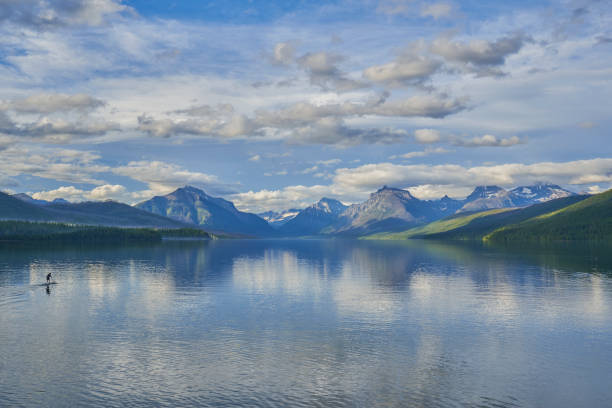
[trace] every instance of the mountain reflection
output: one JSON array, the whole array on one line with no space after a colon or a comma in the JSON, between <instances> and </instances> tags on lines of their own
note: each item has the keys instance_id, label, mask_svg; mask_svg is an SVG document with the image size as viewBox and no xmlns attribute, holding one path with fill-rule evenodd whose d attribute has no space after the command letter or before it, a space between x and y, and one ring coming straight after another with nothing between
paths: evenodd
<instances>
[{"instance_id":1,"label":"mountain reflection","mask_svg":"<svg viewBox=\"0 0 612 408\"><path fill-rule=\"evenodd\" d=\"M302 405L307 406L514 406L518 405L599 406L607 399L606 375L612 362L611 323L612 279L608 251L592 248L505 248L417 241L406 242L222 240L206 242L166 242L154 246L66 247L3 246L0 252L0 359L11 376L0 377L0 395L6 396L6 405L57 406L85 405L90 406L228 406ZM49 271L57 282L48 297L42 284ZM570 384L580 392L560 393L558 384Z\"/></svg>"}]
</instances>

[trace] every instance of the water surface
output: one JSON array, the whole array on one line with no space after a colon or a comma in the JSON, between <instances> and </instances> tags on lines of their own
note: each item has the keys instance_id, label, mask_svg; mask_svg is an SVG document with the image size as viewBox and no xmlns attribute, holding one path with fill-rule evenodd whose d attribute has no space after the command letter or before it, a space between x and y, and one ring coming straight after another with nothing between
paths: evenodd
<instances>
[{"instance_id":1,"label":"water surface","mask_svg":"<svg viewBox=\"0 0 612 408\"><path fill-rule=\"evenodd\" d=\"M0 246L0 406L53 407L195 406L530 407L604 407L612 402L612 261L610 248L569 245L550 248L489 248L414 241L404 242L235 240L204 242L167 242L152 246L116 247L43 247L6 245ZM40 285L49 271L58 283L48 288Z\"/></svg>"}]
</instances>

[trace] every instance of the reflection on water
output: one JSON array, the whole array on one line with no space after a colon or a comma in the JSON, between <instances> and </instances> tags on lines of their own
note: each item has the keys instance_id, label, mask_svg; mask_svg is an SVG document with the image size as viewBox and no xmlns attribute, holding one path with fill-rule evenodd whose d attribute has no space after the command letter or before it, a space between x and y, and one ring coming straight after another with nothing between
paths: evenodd
<instances>
[{"instance_id":1,"label":"reflection on water","mask_svg":"<svg viewBox=\"0 0 612 408\"><path fill-rule=\"evenodd\" d=\"M0 406L347 406L484 407L549 406L553 407L606 406L612 397L608 382L612 371L612 254L607 248L574 245L543 248L502 248L422 242L300 241L252 241L168 242L153 246L115 247L53 247L7 246L0 248ZM58 285L41 285L50 271Z\"/></svg>"}]
</instances>

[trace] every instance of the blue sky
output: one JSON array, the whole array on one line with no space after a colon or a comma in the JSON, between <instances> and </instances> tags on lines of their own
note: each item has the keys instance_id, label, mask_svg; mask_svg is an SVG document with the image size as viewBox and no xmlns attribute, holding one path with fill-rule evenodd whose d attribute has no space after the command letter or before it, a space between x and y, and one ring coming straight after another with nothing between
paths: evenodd
<instances>
[{"instance_id":1,"label":"blue sky","mask_svg":"<svg viewBox=\"0 0 612 408\"><path fill-rule=\"evenodd\" d=\"M497 184L507 188L539 181L555 182L575 191L599 192L612 186L611 120L609 101L612 91L612 6L606 1L504 2L394 0L282 1L227 1L11 0L0 3L0 190L27 193L41 199L65 198L76 201L112 199L134 203L188 184L234 201L239 208L255 212L305 206L326 195L348 203L361 201L383 184L410 189L417 197L464 196L477 184Z\"/></svg>"}]
</instances>

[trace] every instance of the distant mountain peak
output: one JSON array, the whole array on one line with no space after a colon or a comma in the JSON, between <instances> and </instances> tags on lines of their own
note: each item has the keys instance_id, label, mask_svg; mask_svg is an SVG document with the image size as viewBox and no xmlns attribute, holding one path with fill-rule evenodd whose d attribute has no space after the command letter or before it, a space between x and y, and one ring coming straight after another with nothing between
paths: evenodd
<instances>
[{"instance_id":1,"label":"distant mountain peak","mask_svg":"<svg viewBox=\"0 0 612 408\"><path fill-rule=\"evenodd\" d=\"M317 210L332 214L338 214L344 211L347 207L339 201L335 199L324 197L310 207Z\"/></svg>"},{"instance_id":2,"label":"distant mountain peak","mask_svg":"<svg viewBox=\"0 0 612 408\"><path fill-rule=\"evenodd\" d=\"M254 214L239 211L232 202L219 197L212 197L199 188L187 185L178 189L171 193L164 196L157 196L136 205L138 208L184 222L202 226L211 230L250 235L259 235L272 233L272 228L264 219Z\"/></svg>"},{"instance_id":3,"label":"distant mountain peak","mask_svg":"<svg viewBox=\"0 0 612 408\"><path fill-rule=\"evenodd\" d=\"M183 192L190 193L198 195L200 195L208 197L208 194L203 190L193 186L187 185L183 187L181 187L176 189L172 194Z\"/></svg>"},{"instance_id":4,"label":"distant mountain peak","mask_svg":"<svg viewBox=\"0 0 612 408\"><path fill-rule=\"evenodd\" d=\"M526 186L520 186L513 189L510 191L516 196L517 196L523 205L537 203L570 196L575 195L575 193L565 189L558 185L550 183L538 182L534 184Z\"/></svg>"},{"instance_id":5,"label":"distant mountain peak","mask_svg":"<svg viewBox=\"0 0 612 408\"><path fill-rule=\"evenodd\" d=\"M385 184L382 188L378 189L375 193L371 193L369 197L373 198L377 196L382 196L392 194L397 196L403 199L417 199L407 190L397 188L389 187Z\"/></svg>"},{"instance_id":6,"label":"distant mountain peak","mask_svg":"<svg viewBox=\"0 0 612 408\"><path fill-rule=\"evenodd\" d=\"M485 198L489 198L501 192L507 191L498 186L494 185L482 185L476 187L473 191L466 199L468 201L473 201L477 199Z\"/></svg>"}]
</instances>

